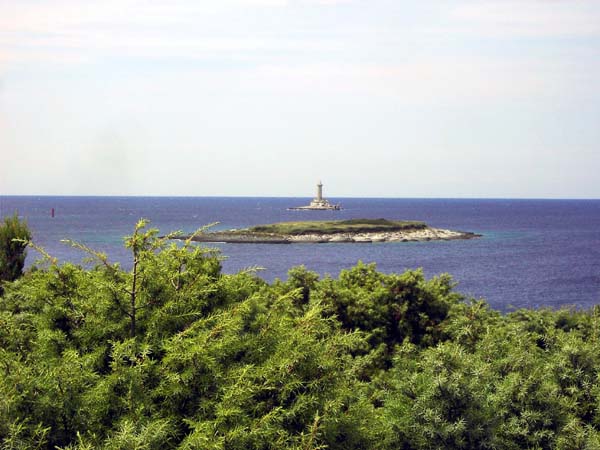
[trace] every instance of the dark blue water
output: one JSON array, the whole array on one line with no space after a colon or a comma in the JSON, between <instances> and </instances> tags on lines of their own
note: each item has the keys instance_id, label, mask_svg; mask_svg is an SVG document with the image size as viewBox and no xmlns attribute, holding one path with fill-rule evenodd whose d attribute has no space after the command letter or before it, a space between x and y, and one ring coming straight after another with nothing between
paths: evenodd
<instances>
[{"instance_id":1,"label":"dark blue water","mask_svg":"<svg viewBox=\"0 0 600 450\"><path fill-rule=\"evenodd\" d=\"M64 238L76 240L107 253L112 261L120 261L124 267L130 266L130 254L122 247L123 236L130 234L138 218L147 218L163 233L176 230L191 232L203 225L218 221L217 229L235 228L286 220L333 219L369 217L426 221L431 226L476 232L485 235L480 239L461 241L409 243L262 245L254 244L218 244L225 258L223 265L227 273L253 266L265 267L259 274L266 279L285 278L289 267L302 264L314 271L335 276L358 261L376 262L380 271L401 272L406 269L422 267L428 277L447 271L459 283L457 289L466 295L485 299L494 307L505 311L515 307L530 307L572 305L587 307L600 302L600 200L484 200L462 199L330 199L342 203L345 209L341 211L287 211L286 207L306 204L310 199L288 198L163 198L117 197L22 197L0 196L0 217L17 212L28 221L36 242L59 260L81 262L86 255L61 243ZM36 253L30 250L28 265L37 257ZM50 217L51 207L56 209L55 218Z\"/></svg>"}]
</instances>

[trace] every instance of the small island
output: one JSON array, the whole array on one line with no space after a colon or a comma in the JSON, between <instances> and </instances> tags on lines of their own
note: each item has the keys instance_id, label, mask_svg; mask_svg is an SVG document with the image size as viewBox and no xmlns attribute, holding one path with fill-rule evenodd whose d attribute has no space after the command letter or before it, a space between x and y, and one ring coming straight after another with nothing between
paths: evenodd
<instances>
[{"instance_id":1,"label":"small island","mask_svg":"<svg viewBox=\"0 0 600 450\"><path fill-rule=\"evenodd\" d=\"M398 242L469 239L482 236L472 232L454 231L430 227L423 222L413 221L399 221L383 219L352 219L348 220L320 221L285 222L256 226L245 229L235 229L231 230L201 233L192 237L192 241L205 242L273 244L310 243L345 243ZM180 239L188 239L188 236Z\"/></svg>"}]
</instances>

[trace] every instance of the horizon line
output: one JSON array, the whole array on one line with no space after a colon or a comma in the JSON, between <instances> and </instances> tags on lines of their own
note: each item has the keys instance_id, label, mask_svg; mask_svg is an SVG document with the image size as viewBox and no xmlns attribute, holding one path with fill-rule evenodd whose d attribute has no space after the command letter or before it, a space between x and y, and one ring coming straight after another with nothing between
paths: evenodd
<instances>
[{"instance_id":1,"label":"horizon line","mask_svg":"<svg viewBox=\"0 0 600 450\"><path fill-rule=\"evenodd\" d=\"M313 196L283 196L247 195L168 195L164 194L154 195L150 194L146 195L136 194L123 195L113 194L0 194L0 198L7 197L52 197L93 198L242 198L273 199L309 199ZM377 196L328 196L329 199L377 199L432 200L600 200L600 197L497 197L471 197L467 196L445 197L421 197Z\"/></svg>"}]
</instances>

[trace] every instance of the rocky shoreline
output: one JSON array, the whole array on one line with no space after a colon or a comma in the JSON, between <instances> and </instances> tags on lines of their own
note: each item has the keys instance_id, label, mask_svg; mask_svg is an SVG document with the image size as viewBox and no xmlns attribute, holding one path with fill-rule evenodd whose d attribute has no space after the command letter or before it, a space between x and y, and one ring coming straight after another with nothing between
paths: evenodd
<instances>
[{"instance_id":1,"label":"rocky shoreline","mask_svg":"<svg viewBox=\"0 0 600 450\"><path fill-rule=\"evenodd\" d=\"M429 227L415 229L396 231L376 232L340 233L320 233L289 235L266 233L257 233L246 230L235 230L203 233L193 237L192 241L203 242L270 244L317 243L362 243L385 242L413 242L439 240L460 240L476 238L482 236L475 233L442 229ZM181 237L182 240L189 237Z\"/></svg>"}]
</instances>

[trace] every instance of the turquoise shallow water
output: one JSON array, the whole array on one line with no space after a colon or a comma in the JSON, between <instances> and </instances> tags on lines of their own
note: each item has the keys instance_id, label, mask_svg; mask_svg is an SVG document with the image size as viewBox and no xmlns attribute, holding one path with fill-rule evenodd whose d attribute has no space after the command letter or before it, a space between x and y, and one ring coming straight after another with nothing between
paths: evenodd
<instances>
[{"instance_id":1,"label":"turquoise shallow water","mask_svg":"<svg viewBox=\"0 0 600 450\"><path fill-rule=\"evenodd\" d=\"M120 197L66 197L0 196L0 217L17 212L28 221L36 242L62 261L82 262L84 255L60 242L64 238L77 240L105 253L126 267L130 266L130 256L121 244L123 236L130 234L138 218L148 218L162 232L177 230L191 232L203 225L218 221L217 229L235 228L286 220L311 220L360 217L420 220L437 227L471 231L483 234L481 239L463 241L408 243L256 245L240 244L217 244L225 257L224 270L230 272L257 265L266 268L258 274L266 279L285 278L289 267L302 264L319 273L335 275L359 261L376 262L383 272L399 272L409 268L422 267L428 276L448 271L459 284L457 290L471 296L485 298L495 307L505 311L515 307L530 307L572 305L587 307L600 302L600 200L360 199L329 199L343 204L343 211L287 211L287 207L307 203L309 199L290 198ZM30 252L29 265L36 257L35 252ZM51 208L55 208L55 218L50 215Z\"/></svg>"}]
</instances>

